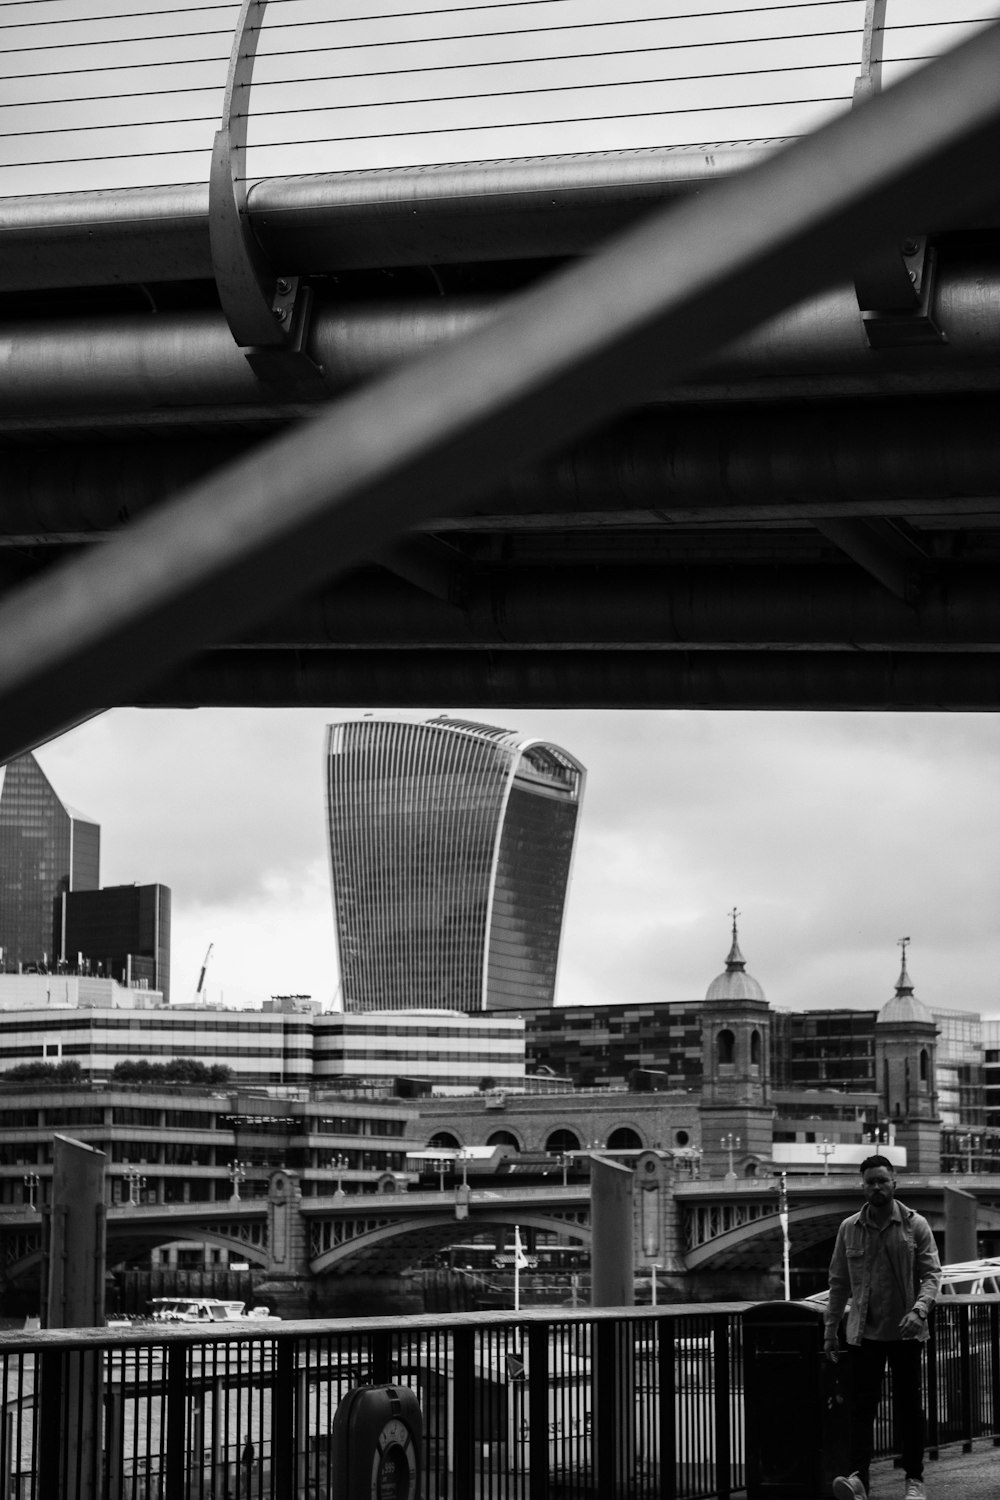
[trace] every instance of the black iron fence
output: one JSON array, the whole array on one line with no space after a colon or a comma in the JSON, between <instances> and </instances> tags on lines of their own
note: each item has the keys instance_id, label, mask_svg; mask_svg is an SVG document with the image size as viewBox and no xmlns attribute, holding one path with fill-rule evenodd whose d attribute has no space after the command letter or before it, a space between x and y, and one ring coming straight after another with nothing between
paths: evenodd
<instances>
[{"instance_id":1,"label":"black iron fence","mask_svg":"<svg viewBox=\"0 0 1000 1500\"><path fill-rule=\"evenodd\" d=\"M556 1310L347 1322L302 1322L248 1329L159 1328L0 1335L4 1409L0 1438L0 1500L50 1500L66 1496L131 1500L349 1500L332 1464L331 1430L339 1402L356 1385L394 1384L415 1390L422 1412L422 1500L570 1500L617 1495L644 1500L722 1500L746 1484L741 1304L698 1309ZM930 1448L1000 1434L1000 1329L997 1305L949 1301L934 1314L934 1337L926 1364ZM882 1423L883 1451L888 1451L888 1427Z\"/></svg>"}]
</instances>

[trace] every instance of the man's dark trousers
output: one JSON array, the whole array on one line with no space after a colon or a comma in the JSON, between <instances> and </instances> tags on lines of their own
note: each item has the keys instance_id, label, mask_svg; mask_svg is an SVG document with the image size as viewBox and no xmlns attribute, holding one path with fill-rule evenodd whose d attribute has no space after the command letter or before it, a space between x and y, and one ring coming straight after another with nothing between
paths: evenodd
<instances>
[{"instance_id":1,"label":"man's dark trousers","mask_svg":"<svg viewBox=\"0 0 1000 1500\"><path fill-rule=\"evenodd\" d=\"M867 1489L874 1442L874 1423L881 1396L885 1368L887 1363L892 1375L894 1445L899 1451L906 1478L923 1479L924 1421L921 1391L921 1340L911 1339L887 1341L867 1340L847 1348L851 1413L851 1470L858 1473Z\"/></svg>"}]
</instances>

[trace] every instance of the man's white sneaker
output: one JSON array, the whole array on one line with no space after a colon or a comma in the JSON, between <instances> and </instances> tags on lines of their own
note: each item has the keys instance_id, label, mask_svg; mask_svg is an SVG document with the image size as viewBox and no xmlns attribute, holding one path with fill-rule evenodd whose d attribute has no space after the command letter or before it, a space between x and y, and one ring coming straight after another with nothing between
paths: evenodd
<instances>
[{"instance_id":1,"label":"man's white sneaker","mask_svg":"<svg viewBox=\"0 0 1000 1500\"><path fill-rule=\"evenodd\" d=\"M868 1500L867 1492L864 1484L857 1472L855 1472L848 1476L837 1476L832 1483L832 1491L837 1500ZM908 1493L904 1500L912 1500Z\"/></svg>"},{"instance_id":2,"label":"man's white sneaker","mask_svg":"<svg viewBox=\"0 0 1000 1500\"><path fill-rule=\"evenodd\" d=\"M904 1493L904 1500L926 1500L926 1493L924 1485L922 1481L909 1477L906 1481Z\"/></svg>"}]
</instances>

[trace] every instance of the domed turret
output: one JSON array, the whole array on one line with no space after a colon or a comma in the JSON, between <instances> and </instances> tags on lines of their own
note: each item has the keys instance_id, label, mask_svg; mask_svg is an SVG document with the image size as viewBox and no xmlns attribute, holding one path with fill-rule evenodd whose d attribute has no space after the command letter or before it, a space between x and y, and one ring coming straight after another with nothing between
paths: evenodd
<instances>
[{"instance_id":1,"label":"domed turret","mask_svg":"<svg viewBox=\"0 0 1000 1500\"><path fill-rule=\"evenodd\" d=\"M732 940L724 972L709 985L702 1014L702 1083L700 1107L704 1170L713 1175L751 1176L772 1159L773 1108L769 1101L770 1010L761 985L748 973L738 940L737 924L738 909L731 910Z\"/></svg>"},{"instance_id":2,"label":"domed turret","mask_svg":"<svg viewBox=\"0 0 1000 1500\"><path fill-rule=\"evenodd\" d=\"M932 1013L914 994L914 988L907 971L906 949L909 939L903 939L899 941L902 948L902 963L900 975L895 987L895 994L880 1011L877 1020L879 1024L917 1023L934 1024Z\"/></svg>"},{"instance_id":3,"label":"domed turret","mask_svg":"<svg viewBox=\"0 0 1000 1500\"><path fill-rule=\"evenodd\" d=\"M875 1029L875 1068L881 1113L894 1132L896 1144L907 1149L907 1171L919 1174L940 1169L940 1127L936 1082L936 1048L937 1028L932 1013L915 995L907 969L906 954L909 938L898 940L904 956L894 995L878 1014Z\"/></svg>"},{"instance_id":4,"label":"domed turret","mask_svg":"<svg viewBox=\"0 0 1000 1500\"><path fill-rule=\"evenodd\" d=\"M726 969L711 982L706 993L706 1002L730 1002L734 1000L753 1000L766 1002L766 997L760 984L746 970L746 964L739 947L736 917L736 910L732 914L732 943L726 962Z\"/></svg>"}]
</instances>

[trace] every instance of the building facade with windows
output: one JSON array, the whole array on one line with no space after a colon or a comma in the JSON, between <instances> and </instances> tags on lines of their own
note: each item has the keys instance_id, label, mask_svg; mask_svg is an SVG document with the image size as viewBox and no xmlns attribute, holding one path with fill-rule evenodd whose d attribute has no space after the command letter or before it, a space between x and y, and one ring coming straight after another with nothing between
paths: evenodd
<instances>
[{"instance_id":1,"label":"building facade with windows","mask_svg":"<svg viewBox=\"0 0 1000 1500\"><path fill-rule=\"evenodd\" d=\"M61 925L61 896L67 892L96 891L99 885L100 827L96 822L65 804L58 796L33 755L27 754L4 767L0 806L0 972L17 972L20 967L37 966L54 967L64 955Z\"/></svg>"},{"instance_id":2,"label":"building facade with windows","mask_svg":"<svg viewBox=\"0 0 1000 1500\"><path fill-rule=\"evenodd\" d=\"M34 1084L0 1088L0 1205L17 1205L33 1199L40 1208L50 1202L54 1131L64 1131L106 1155L106 1203L228 1203L238 1180L241 1197L264 1197L270 1174L280 1168L297 1172L306 1198L335 1192L376 1193L388 1175L416 1177L408 1168L407 1153L422 1141L416 1110L403 1102L318 1094L308 1098L279 1100L249 1091L201 1090L190 1088L81 1088Z\"/></svg>"},{"instance_id":3,"label":"building facade with windows","mask_svg":"<svg viewBox=\"0 0 1000 1500\"><path fill-rule=\"evenodd\" d=\"M61 955L82 969L114 977L125 987L142 987L160 992L167 1004L170 1000L170 955L171 891L161 884L141 886L126 885L90 890L64 892L60 899L62 943Z\"/></svg>"},{"instance_id":4,"label":"building facade with windows","mask_svg":"<svg viewBox=\"0 0 1000 1500\"><path fill-rule=\"evenodd\" d=\"M366 1081L404 1083L412 1093L467 1094L472 1089L523 1088L525 1083L524 1022L519 1016L470 1016L457 1012L398 1011L347 1015L325 1014L316 1018L314 1033L314 1077L319 1085Z\"/></svg>"},{"instance_id":5,"label":"building facade with windows","mask_svg":"<svg viewBox=\"0 0 1000 1500\"><path fill-rule=\"evenodd\" d=\"M583 765L561 748L499 728L443 717L419 724L367 719L330 725L327 740L327 802L332 890L344 1012L456 1009L468 1013L552 1006L576 829L585 778Z\"/></svg>"},{"instance_id":6,"label":"building facade with windows","mask_svg":"<svg viewBox=\"0 0 1000 1500\"><path fill-rule=\"evenodd\" d=\"M470 1016L457 1012L372 1013L354 1016L323 1012L307 997L280 997L261 1010L233 1010L204 1006L167 1006L159 992L125 987L108 977L60 974L0 975L0 1075L22 1064L75 1062L88 1082L108 1080L118 1063L168 1063L184 1057L208 1068L229 1068L234 1085L296 1091L332 1087L363 1090L373 1095L396 1093L404 1083L408 1093L469 1093L484 1087L524 1088L524 1022L517 1016Z\"/></svg>"}]
</instances>

